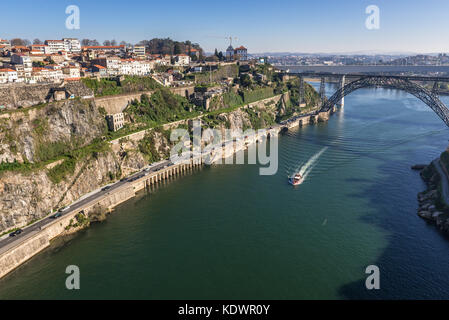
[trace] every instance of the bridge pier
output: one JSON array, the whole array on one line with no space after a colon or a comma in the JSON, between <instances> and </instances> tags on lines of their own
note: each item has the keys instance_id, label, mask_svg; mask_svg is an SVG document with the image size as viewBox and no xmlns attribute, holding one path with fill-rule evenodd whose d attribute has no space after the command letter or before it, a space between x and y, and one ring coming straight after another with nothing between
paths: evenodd
<instances>
[{"instance_id":1,"label":"bridge pier","mask_svg":"<svg viewBox=\"0 0 449 320\"><path fill-rule=\"evenodd\" d=\"M343 75L340 81L340 88L342 95L341 95L342 97L339 103L338 102L338 106L342 108L343 106L344 108L344 93L345 79L345 75Z\"/></svg>"},{"instance_id":2,"label":"bridge pier","mask_svg":"<svg viewBox=\"0 0 449 320\"><path fill-rule=\"evenodd\" d=\"M325 92L325 78L323 77L321 78L320 89L319 94L323 105L324 105L326 97Z\"/></svg>"},{"instance_id":3,"label":"bridge pier","mask_svg":"<svg viewBox=\"0 0 449 320\"><path fill-rule=\"evenodd\" d=\"M439 87L438 81L435 81L433 85L432 92L433 94L438 95Z\"/></svg>"}]
</instances>

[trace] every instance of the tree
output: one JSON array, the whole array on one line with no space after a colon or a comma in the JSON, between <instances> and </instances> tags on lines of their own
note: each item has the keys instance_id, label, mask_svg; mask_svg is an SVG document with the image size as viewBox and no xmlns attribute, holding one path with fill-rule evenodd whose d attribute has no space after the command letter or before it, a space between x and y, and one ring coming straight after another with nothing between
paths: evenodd
<instances>
[{"instance_id":1,"label":"tree","mask_svg":"<svg viewBox=\"0 0 449 320\"><path fill-rule=\"evenodd\" d=\"M250 76L247 74L242 74L240 77L240 85L242 85L244 87L248 87L252 84Z\"/></svg>"},{"instance_id":2,"label":"tree","mask_svg":"<svg viewBox=\"0 0 449 320\"><path fill-rule=\"evenodd\" d=\"M126 45L126 42L125 41L121 41L120 44L121 45Z\"/></svg>"},{"instance_id":3,"label":"tree","mask_svg":"<svg viewBox=\"0 0 449 320\"><path fill-rule=\"evenodd\" d=\"M176 42L174 46L174 49L173 54L176 55L180 54L182 53L181 48L181 46L179 42Z\"/></svg>"},{"instance_id":4,"label":"tree","mask_svg":"<svg viewBox=\"0 0 449 320\"><path fill-rule=\"evenodd\" d=\"M117 41L115 40L111 40L111 46L117 46Z\"/></svg>"},{"instance_id":5,"label":"tree","mask_svg":"<svg viewBox=\"0 0 449 320\"><path fill-rule=\"evenodd\" d=\"M40 45L44 43L39 39L37 38L33 40L33 44L36 45Z\"/></svg>"},{"instance_id":6,"label":"tree","mask_svg":"<svg viewBox=\"0 0 449 320\"><path fill-rule=\"evenodd\" d=\"M107 40L106 39L103 43L104 46L111 46L111 41Z\"/></svg>"},{"instance_id":7,"label":"tree","mask_svg":"<svg viewBox=\"0 0 449 320\"><path fill-rule=\"evenodd\" d=\"M33 61L32 64L33 67L44 67L45 65L46 64L41 61Z\"/></svg>"},{"instance_id":8,"label":"tree","mask_svg":"<svg viewBox=\"0 0 449 320\"><path fill-rule=\"evenodd\" d=\"M31 44L31 41L27 39L23 39L24 45L27 46Z\"/></svg>"},{"instance_id":9,"label":"tree","mask_svg":"<svg viewBox=\"0 0 449 320\"><path fill-rule=\"evenodd\" d=\"M10 44L11 42L11 46L24 46L25 44L24 40L19 38L13 38L15 39L11 39Z\"/></svg>"}]
</instances>

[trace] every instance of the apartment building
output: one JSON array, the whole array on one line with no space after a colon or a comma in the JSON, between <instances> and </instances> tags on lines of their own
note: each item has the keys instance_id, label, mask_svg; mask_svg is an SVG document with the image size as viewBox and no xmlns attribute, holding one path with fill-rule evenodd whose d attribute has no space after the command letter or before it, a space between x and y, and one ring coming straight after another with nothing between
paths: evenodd
<instances>
[{"instance_id":1,"label":"apartment building","mask_svg":"<svg viewBox=\"0 0 449 320\"><path fill-rule=\"evenodd\" d=\"M133 48L133 52L135 56L141 58L145 58L146 53L146 49L145 46L141 45L135 45Z\"/></svg>"},{"instance_id":2,"label":"apartment building","mask_svg":"<svg viewBox=\"0 0 449 320\"><path fill-rule=\"evenodd\" d=\"M7 68L5 69L0 69L0 83L6 83L17 82L18 80L18 75L17 71L12 69Z\"/></svg>"},{"instance_id":3,"label":"apartment building","mask_svg":"<svg viewBox=\"0 0 449 320\"><path fill-rule=\"evenodd\" d=\"M110 131L116 131L124 127L124 114L122 113L117 113L115 114L111 114L106 116L107 124L108 122L108 127Z\"/></svg>"},{"instance_id":4,"label":"apartment building","mask_svg":"<svg viewBox=\"0 0 449 320\"><path fill-rule=\"evenodd\" d=\"M31 45L31 53L37 54L38 51L41 54L49 54L51 53L49 47L47 45L41 44L37 44L39 45Z\"/></svg>"},{"instance_id":5,"label":"apartment building","mask_svg":"<svg viewBox=\"0 0 449 320\"><path fill-rule=\"evenodd\" d=\"M46 40L44 44L48 46L49 53L52 54L58 53L58 52L67 50L66 49L65 44L63 40Z\"/></svg>"},{"instance_id":6,"label":"apartment building","mask_svg":"<svg viewBox=\"0 0 449 320\"><path fill-rule=\"evenodd\" d=\"M80 39L72 38L64 38L63 40L65 51L73 53L77 53L81 52L81 44L79 40Z\"/></svg>"},{"instance_id":7,"label":"apartment building","mask_svg":"<svg viewBox=\"0 0 449 320\"><path fill-rule=\"evenodd\" d=\"M174 57L174 65L181 66L186 66L190 65L190 60L191 60L190 56L189 56L185 54L179 54Z\"/></svg>"}]
</instances>

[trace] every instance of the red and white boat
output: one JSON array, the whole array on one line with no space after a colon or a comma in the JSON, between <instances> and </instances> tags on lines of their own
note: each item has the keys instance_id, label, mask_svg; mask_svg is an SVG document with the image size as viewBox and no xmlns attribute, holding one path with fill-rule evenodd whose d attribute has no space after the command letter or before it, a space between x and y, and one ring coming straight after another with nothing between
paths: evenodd
<instances>
[{"instance_id":1,"label":"red and white boat","mask_svg":"<svg viewBox=\"0 0 449 320\"><path fill-rule=\"evenodd\" d=\"M298 173L299 174L295 174L295 176L291 177L289 177L288 182L293 185L296 186L296 185L300 185L303 181L303 177Z\"/></svg>"}]
</instances>

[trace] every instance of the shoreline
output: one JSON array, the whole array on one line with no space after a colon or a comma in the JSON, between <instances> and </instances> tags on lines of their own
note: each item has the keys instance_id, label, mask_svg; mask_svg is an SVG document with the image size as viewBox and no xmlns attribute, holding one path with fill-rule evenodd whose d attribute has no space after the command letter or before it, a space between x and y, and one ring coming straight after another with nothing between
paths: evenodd
<instances>
[{"instance_id":1,"label":"shoreline","mask_svg":"<svg viewBox=\"0 0 449 320\"><path fill-rule=\"evenodd\" d=\"M417 197L418 203L418 207L417 212L418 216L430 223L435 225L438 230L442 231L445 235L449 235L449 176L447 171L440 158L437 158L421 170L420 175L424 182L426 183L427 189L418 193Z\"/></svg>"},{"instance_id":2,"label":"shoreline","mask_svg":"<svg viewBox=\"0 0 449 320\"><path fill-rule=\"evenodd\" d=\"M25 229L35 227L27 235L0 247L0 279L49 246L52 240L74 233L89 226L91 222L101 221L107 218L107 214L113 211L116 206L136 196L139 191L157 185L173 176L180 176L203 165L205 154L201 154L185 160L181 163L174 164L156 168L152 171L139 172L132 175L124 181L115 182L107 193L97 193L82 200L85 195L67 209L60 218L51 220L47 217L36 223L26 227ZM257 143L262 139L275 135L293 128L328 121L331 114L337 111L337 106L326 112L318 110L307 114L294 116L268 128L262 129L261 137L258 132L252 136L247 136L239 143L235 141L227 141L223 143L221 153L209 155L213 158L212 164L218 160L247 149L249 145ZM46 225L44 221L49 221Z\"/></svg>"}]
</instances>

